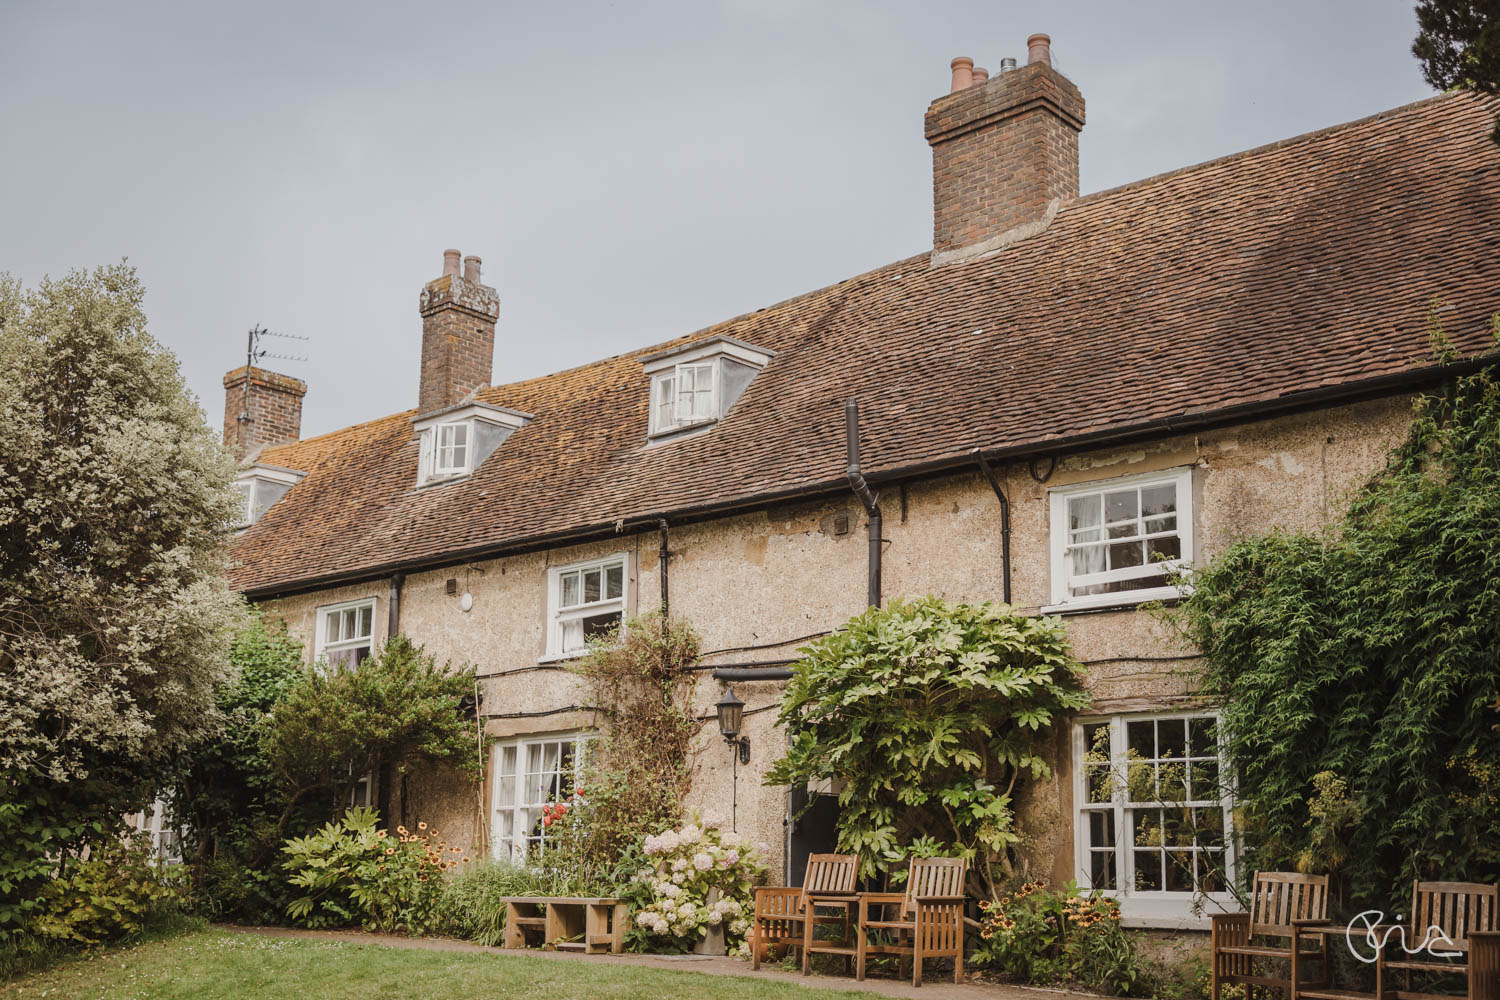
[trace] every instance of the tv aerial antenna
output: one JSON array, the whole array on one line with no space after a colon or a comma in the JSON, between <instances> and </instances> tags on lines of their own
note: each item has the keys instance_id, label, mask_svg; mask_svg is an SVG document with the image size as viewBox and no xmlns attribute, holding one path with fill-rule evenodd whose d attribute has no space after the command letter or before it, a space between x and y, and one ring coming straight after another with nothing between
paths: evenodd
<instances>
[{"instance_id":1,"label":"tv aerial antenna","mask_svg":"<svg viewBox=\"0 0 1500 1000\"><path fill-rule=\"evenodd\" d=\"M262 345L262 339L269 338L307 342L312 338L306 336L275 332L256 324L247 333L247 366L243 395L242 411L238 418L239 423L244 424L250 420L249 403L251 371L261 359L268 358L306 363L308 357L274 352Z\"/></svg>"}]
</instances>

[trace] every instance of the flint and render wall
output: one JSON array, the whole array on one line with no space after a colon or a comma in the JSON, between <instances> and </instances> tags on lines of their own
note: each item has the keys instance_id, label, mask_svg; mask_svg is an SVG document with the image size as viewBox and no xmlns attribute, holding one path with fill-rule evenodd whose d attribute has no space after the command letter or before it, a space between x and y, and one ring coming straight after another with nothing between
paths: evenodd
<instances>
[{"instance_id":1,"label":"flint and render wall","mask_svg":"<svg viewBox=\"0 0 1500 1000\"><path fill-rule=\"evenodd\" d=\"M1410 419L1410 398L1394 398L1062 458L1045 483L1036 482L1024 464L998 469L1012 506L1012 587L1016 607L1031 614L1050 602L1049 488L1187 466L1194 467L1195 556L1202 563L1238 537L1274 528L1317 529L1336 519L1347 491L1380 466ZM692 623L704 641L707 664L790 658L800 639L835 626L864 607L866 543L862 508L849 495L671 529L670 599L673 614ZM655 531L592 544L487 560L408 576L402 596L401 629L442 660L474 663L480 674L489 735L499 737L583 730L594 723L579 682L560 664L544 664L547 567L628 551L627 599L632 610L656 605L661 591ZM908 484L904 503L896 485L883 487L885 599L931 593L953 601L1001 600L1000 508L989 486L976 472ZM1076 655L1085 662L1097 712L1113 713L1193 704L1197 688L1195 662L1188 654L1148 612L1110 611L1068 615L1065 621ZM782 864L785 790L760 786L760 777L785 741L773 724L780 683L735 684L746 704L752 761L738 772L739 831L766 845L774 868ZM444 774L411 774L396 778L392 810L407 822L426 818L449 840L482 850L488 836L490 790ZM1020 801L1030 870L1062 882L1072 877L1072 777L1065 732L1054 740L1055 778ZM731 758L710 716L723 687L704 672L695 693L704 723L693 765L691 804L729 815ZM317 607L363 597L376 598L376 643L385 637L388 582L296 595L275 603L276 611L311 648ZM473 596L472 610L462 611L459 594ZM458 580L457 595L444 592L449 579Z\"/></svg>"}]
</instances>

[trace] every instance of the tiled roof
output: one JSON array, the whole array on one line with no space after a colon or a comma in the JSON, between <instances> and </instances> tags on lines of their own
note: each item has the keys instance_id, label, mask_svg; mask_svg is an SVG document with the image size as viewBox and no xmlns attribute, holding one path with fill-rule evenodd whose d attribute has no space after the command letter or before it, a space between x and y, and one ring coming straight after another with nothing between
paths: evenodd
<instances>
[{"instance_id":1,"label":"tiled roof","mask_svg":"<svg viewBox=\"0 0 1500 1000\"><path fill-rule=\"evenodd\" d=\"M1428 312L1435 298L1452 343L1467 354L1491 347L1487 318L1500 306L1500 149L1487 137L1500 100L1452 94L1066 203L1046 232L981 258L933 270L925 253L682 338L556 374L482 391L479 399L536 415L465 481L418 492L410 411L263 452L260 460L308 474L236 543L235 586L256 595L602 529L617 521L739 505L754 497L836 486L844 473L843 402L859 398L867 475L960 460L976 446L1016 455L1072 440L1233 408L1249 409L1318 390L1356 390L1429 364ZM648 381L639 362L647 353L721 334L778 352L721 423L706 434L647 449Z\"/></svg>"}]
</instances>

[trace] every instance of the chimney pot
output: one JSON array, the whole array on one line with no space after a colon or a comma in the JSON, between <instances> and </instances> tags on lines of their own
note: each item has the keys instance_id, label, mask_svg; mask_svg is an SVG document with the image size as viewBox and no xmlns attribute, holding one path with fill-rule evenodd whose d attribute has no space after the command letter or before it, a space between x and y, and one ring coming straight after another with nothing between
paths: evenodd
<instances>
[{"instance_id":1,"label":"chimney pot","mask_svg":"<svg viewBox=\"0 0 1500 1000\"><path fill-rule=\"evenodd\" d=\"M466 281L477 284L481 284L481 258L477 256L471 255L464 258L464 269L463 276Z\"/></svg>"},{"instance_id":2,"label":"chimney pot","mask_svg":"<svg viewBox=\"0 0 1500 1000\"><path fill-rule=\"evenodd\" d=\"M444 260L442 276L458 276L460 268L461 251L453 249L444 250L443 256Z\"/></svg>"},{"instance_id":3,"label":"chimney pot","mask_svg":"<svg viewBox=\"0 0 1500 1000\"><path fill-rule=\"evenodd\" d=\"M1001 74L1017 69L1017 60L1012 57L1006 57L1001 60L1000 71Z\"/></svg>"},{"instance_id":4,"label":"chimney pot","mask_svg":"<svg viewBox=\"0 0 1500 1000\"><path fill-rule=\"evenodd\" d=\"M1043 63L1051 66L1050 45L1050 35L1040 33L1031 35L1027 40L1028 52L1028 64Z\"/></svg>"},{"instance_id":5,"label":"chimney pot","mask_svg":"<svg viewBox=\"0 0 1500 1000\"><path fill-rule=\"evenodd\" d=\"M951 61L952 79L950 92L956 92L967 89L973 84L973 59L968 57L956 57Z\"/></svg>"},{"instance_id":6,"label":"chimney pot","mask_svg":"<svg viewBox=\"0 0 1500 1000\"><path fill-rule=\"evenodd\" d=\"M972 72L974 85L980 85L986 82L989 77L989 72L986 68L980 67L974 67Z\"/></svg>"}]
</instances>

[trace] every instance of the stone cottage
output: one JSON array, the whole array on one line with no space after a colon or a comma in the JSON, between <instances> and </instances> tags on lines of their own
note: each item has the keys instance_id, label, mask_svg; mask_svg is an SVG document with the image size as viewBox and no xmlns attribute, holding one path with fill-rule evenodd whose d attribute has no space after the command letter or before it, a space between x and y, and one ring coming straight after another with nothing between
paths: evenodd
<instances>
[{"instance_id":1,"label":"stone cottage","mask_svg":"<svg viewBox=\"0 0 1500 1000\"><path fill-rule=\"evenodd\" d=\"M1102 192L1079 196L1077 139L1086 117L1081 92L1052 66L1047 36L1031 37L1027 63L990 76L955 59L951 92L932 101L924 125L933 156L934 245L908 258L702 330L545 377L507 383L491 369L496 343L515 338L477 258L446 252L441 275L419 290L422 360L411 409L300 441L301 381L252 368L226 375L225 441L241 453L246 525L235 546L234 586L284 619L314 658L353 667L398 628L440 658L478 666L481 728L495 739L478 786L445 774L370 774L357 792L398 821L422 818L501 857L543 840L539 808L567 785L596 719L567 665L591 636L638 611L664 604L701 633L706 651L696 693L704 722L691 799L727 813L795 880L806 852L832 837L829 790L764 788L759 777L780 752L774 713L795 648L877 601L924 593L1062 617L1093 694L1093 709L1055 732L1053 777L1022 802L1032 871L1117 892L1132 924L1198 927L1235 871L1233 816L1217 782L1192 780L1170 807L1192 811L1197 835L1165 843L1160 804L1092 790L1084 757L1190 760L1195 774L1214 772L1213 707L1197 695L1197 659L1139 605L1174 595L1165 570L1204 561L1247 532L1325 526L1403 432L1413 395L1452 373L1431 361L1431 317L1465 356L1490 347L1489 318L1500 305L1500 150L1487 137L1498 101L1451 94ZM730 681L745 702L751 757L735 778L712 709ZM864 497L852 488L850 440L856 434Z\"/></svg>"}]
</instances>

